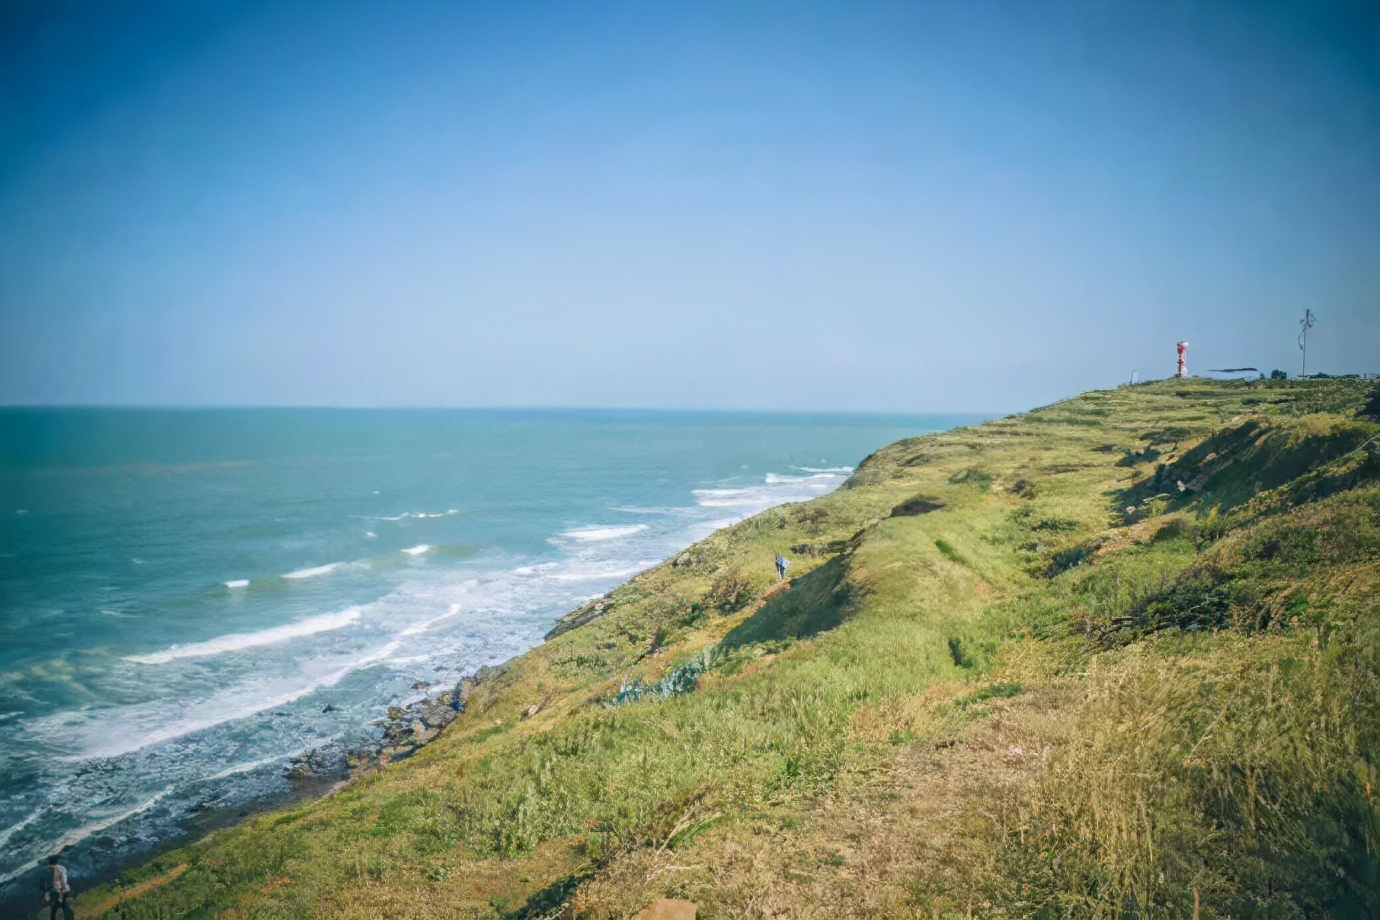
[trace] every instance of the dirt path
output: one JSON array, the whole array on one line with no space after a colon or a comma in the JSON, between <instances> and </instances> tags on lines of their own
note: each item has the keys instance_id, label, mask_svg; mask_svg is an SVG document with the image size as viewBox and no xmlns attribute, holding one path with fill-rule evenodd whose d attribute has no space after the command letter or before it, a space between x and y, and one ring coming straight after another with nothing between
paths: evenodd
<instances>
[{"instance_id":1,"label":"dirt path","mask_svg":"<svg viewBox=\"0 0 1380 920\"><path fill-rule=\"evenodd\" d=\"M168 872L124 889L111 893L99 901L89 905L82 905L83 913L97 917L128 898L136 897L173 880L187 870L188 864L181 864Z\"/></svg>"}]
</instances>

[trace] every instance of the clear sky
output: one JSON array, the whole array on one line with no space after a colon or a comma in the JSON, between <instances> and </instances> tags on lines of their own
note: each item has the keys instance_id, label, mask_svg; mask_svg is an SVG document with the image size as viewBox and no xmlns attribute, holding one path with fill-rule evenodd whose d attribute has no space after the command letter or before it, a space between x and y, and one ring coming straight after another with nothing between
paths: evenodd
<instances>
[{"instance_id":1,"label":"clear sky","mask_svg":"<svg viewBox=\"0 0 1380 920\"><path fill-rule=\"evenodd\" d=\"M341 2L121 4L0 2L0 403L636 406L947 411L1019 409L1141 375L1170 375L1177 339L1190 340L1190 370L1242 365L1298 371L1297 320L1306 306L1316 311L1309 370L1380 372L1380 3L1050 3Z\"/></svg>"}]
</instances>

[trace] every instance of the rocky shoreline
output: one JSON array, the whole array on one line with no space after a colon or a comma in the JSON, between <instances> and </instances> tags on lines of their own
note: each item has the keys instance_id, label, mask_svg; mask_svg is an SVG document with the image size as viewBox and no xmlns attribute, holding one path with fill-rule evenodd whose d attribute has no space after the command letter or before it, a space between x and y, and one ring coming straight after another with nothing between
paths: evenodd
<instances>
[{"instance_id":1,"label":"rocky shoreline","mask_svg":"<svg viewBox=\"0 0 1380 920\"><path fill-rule=\"evenodd\" d=\"M416 753L459 716L474 689L504 673L507 663L483 666L451 687L419 681L410 688L427 695L406 705L388 706L385 716L372 722L367 735L329 742L290 759L280 774L290 783L290 789L230 807L195 808L178 823L178 832L171 834L149 849L132 852L93 871L84 872L81 877L83 889L108 882L130 866L146 862L159 852L240 822L249 817L329 796L358 778ZM31 886L13 883L0 891L0 916L7 917L31 906Z\"/></svg>"},{"instance_id":2,"label":"rocky shoreline","mask_svg":"<svg viewBox=\"0 0 1380 920\"><path fill-rule=\"evenodd\" d=\"M414 683L410 689L426 693L423 698L404 705L389 706L384 717L371 723L377 732L365 737L330 742L291 759L282 774L290 781L303 787L331 780L337 781L328 791L332 791L360 776L411 756L434 739L464 711L467 702L475 688L503 673L506 664L483 666L469 676L433 695L436 685L425 681Z\"/></svg>"}]
</instances>

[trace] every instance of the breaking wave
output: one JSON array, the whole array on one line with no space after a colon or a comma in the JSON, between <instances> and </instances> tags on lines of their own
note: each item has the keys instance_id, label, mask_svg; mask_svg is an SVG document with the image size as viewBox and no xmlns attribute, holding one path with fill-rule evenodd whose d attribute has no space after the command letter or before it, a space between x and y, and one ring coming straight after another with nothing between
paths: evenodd
<instances>
[{"instance_id":1,"label":"breaking wave","mask_svg":"<svg viewBox=\"0 0 1380 920\"><path fill-rule=\"evenodd\" d=\"M282 576L284 579L295 580L313 578L328 574L341 567L344 563L336 562L320 566L298 570L287 573Z\"/></svg>"},{"instance_id":2,"label":"breaking wave","mask_svg":"<svg viewBox=\"0 0 1380 920\"><path fill-rule=\"evenodd\" d=\"M356 607L345 610L254 632L227 634L204 642L172 646L160 652L143 655L125 656L124 660L141 664L161 664L184 658L208 657L255 647L275 644L318 633L342 628L360 619L360 611Z\"/></svg>"},{"instance_id":3,"label":"breaking wave","mask_svg":"<svg viewBox=\"0 0 1380 920\"><path fill-rule=\"evenodd\" d=\"M570 529L563 532L562 536L580 541L589 542L612 540L630 536L647 530L649 525L643 524L620 526L604 526L594 525Z\"/></svg>"}]
</instances>

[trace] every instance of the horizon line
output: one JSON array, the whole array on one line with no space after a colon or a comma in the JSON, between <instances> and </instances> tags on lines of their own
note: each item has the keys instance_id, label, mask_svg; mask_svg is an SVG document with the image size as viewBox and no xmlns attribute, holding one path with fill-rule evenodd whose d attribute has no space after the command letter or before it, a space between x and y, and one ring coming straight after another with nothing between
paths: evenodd
<instances>
[{"instance_id":1,"label":"horizon line","mask_svg":"<svg viewBox=\"0 0 1380 920\"><path fill-rule=\"evenodd\" d=\"M794 409L755 407L633 406L551 405L467 405L421 404L371 405L294 403L288 404L212 403L200 404L121 403L0 403L0 410L90 410L145 411L325 410L334 411L461 411L490 412L643 412L688 413L838 415L994 415L998 410L826 409ZM1001 410L1002 414L1023 410Z\"/></svg>"}]
</instances>

